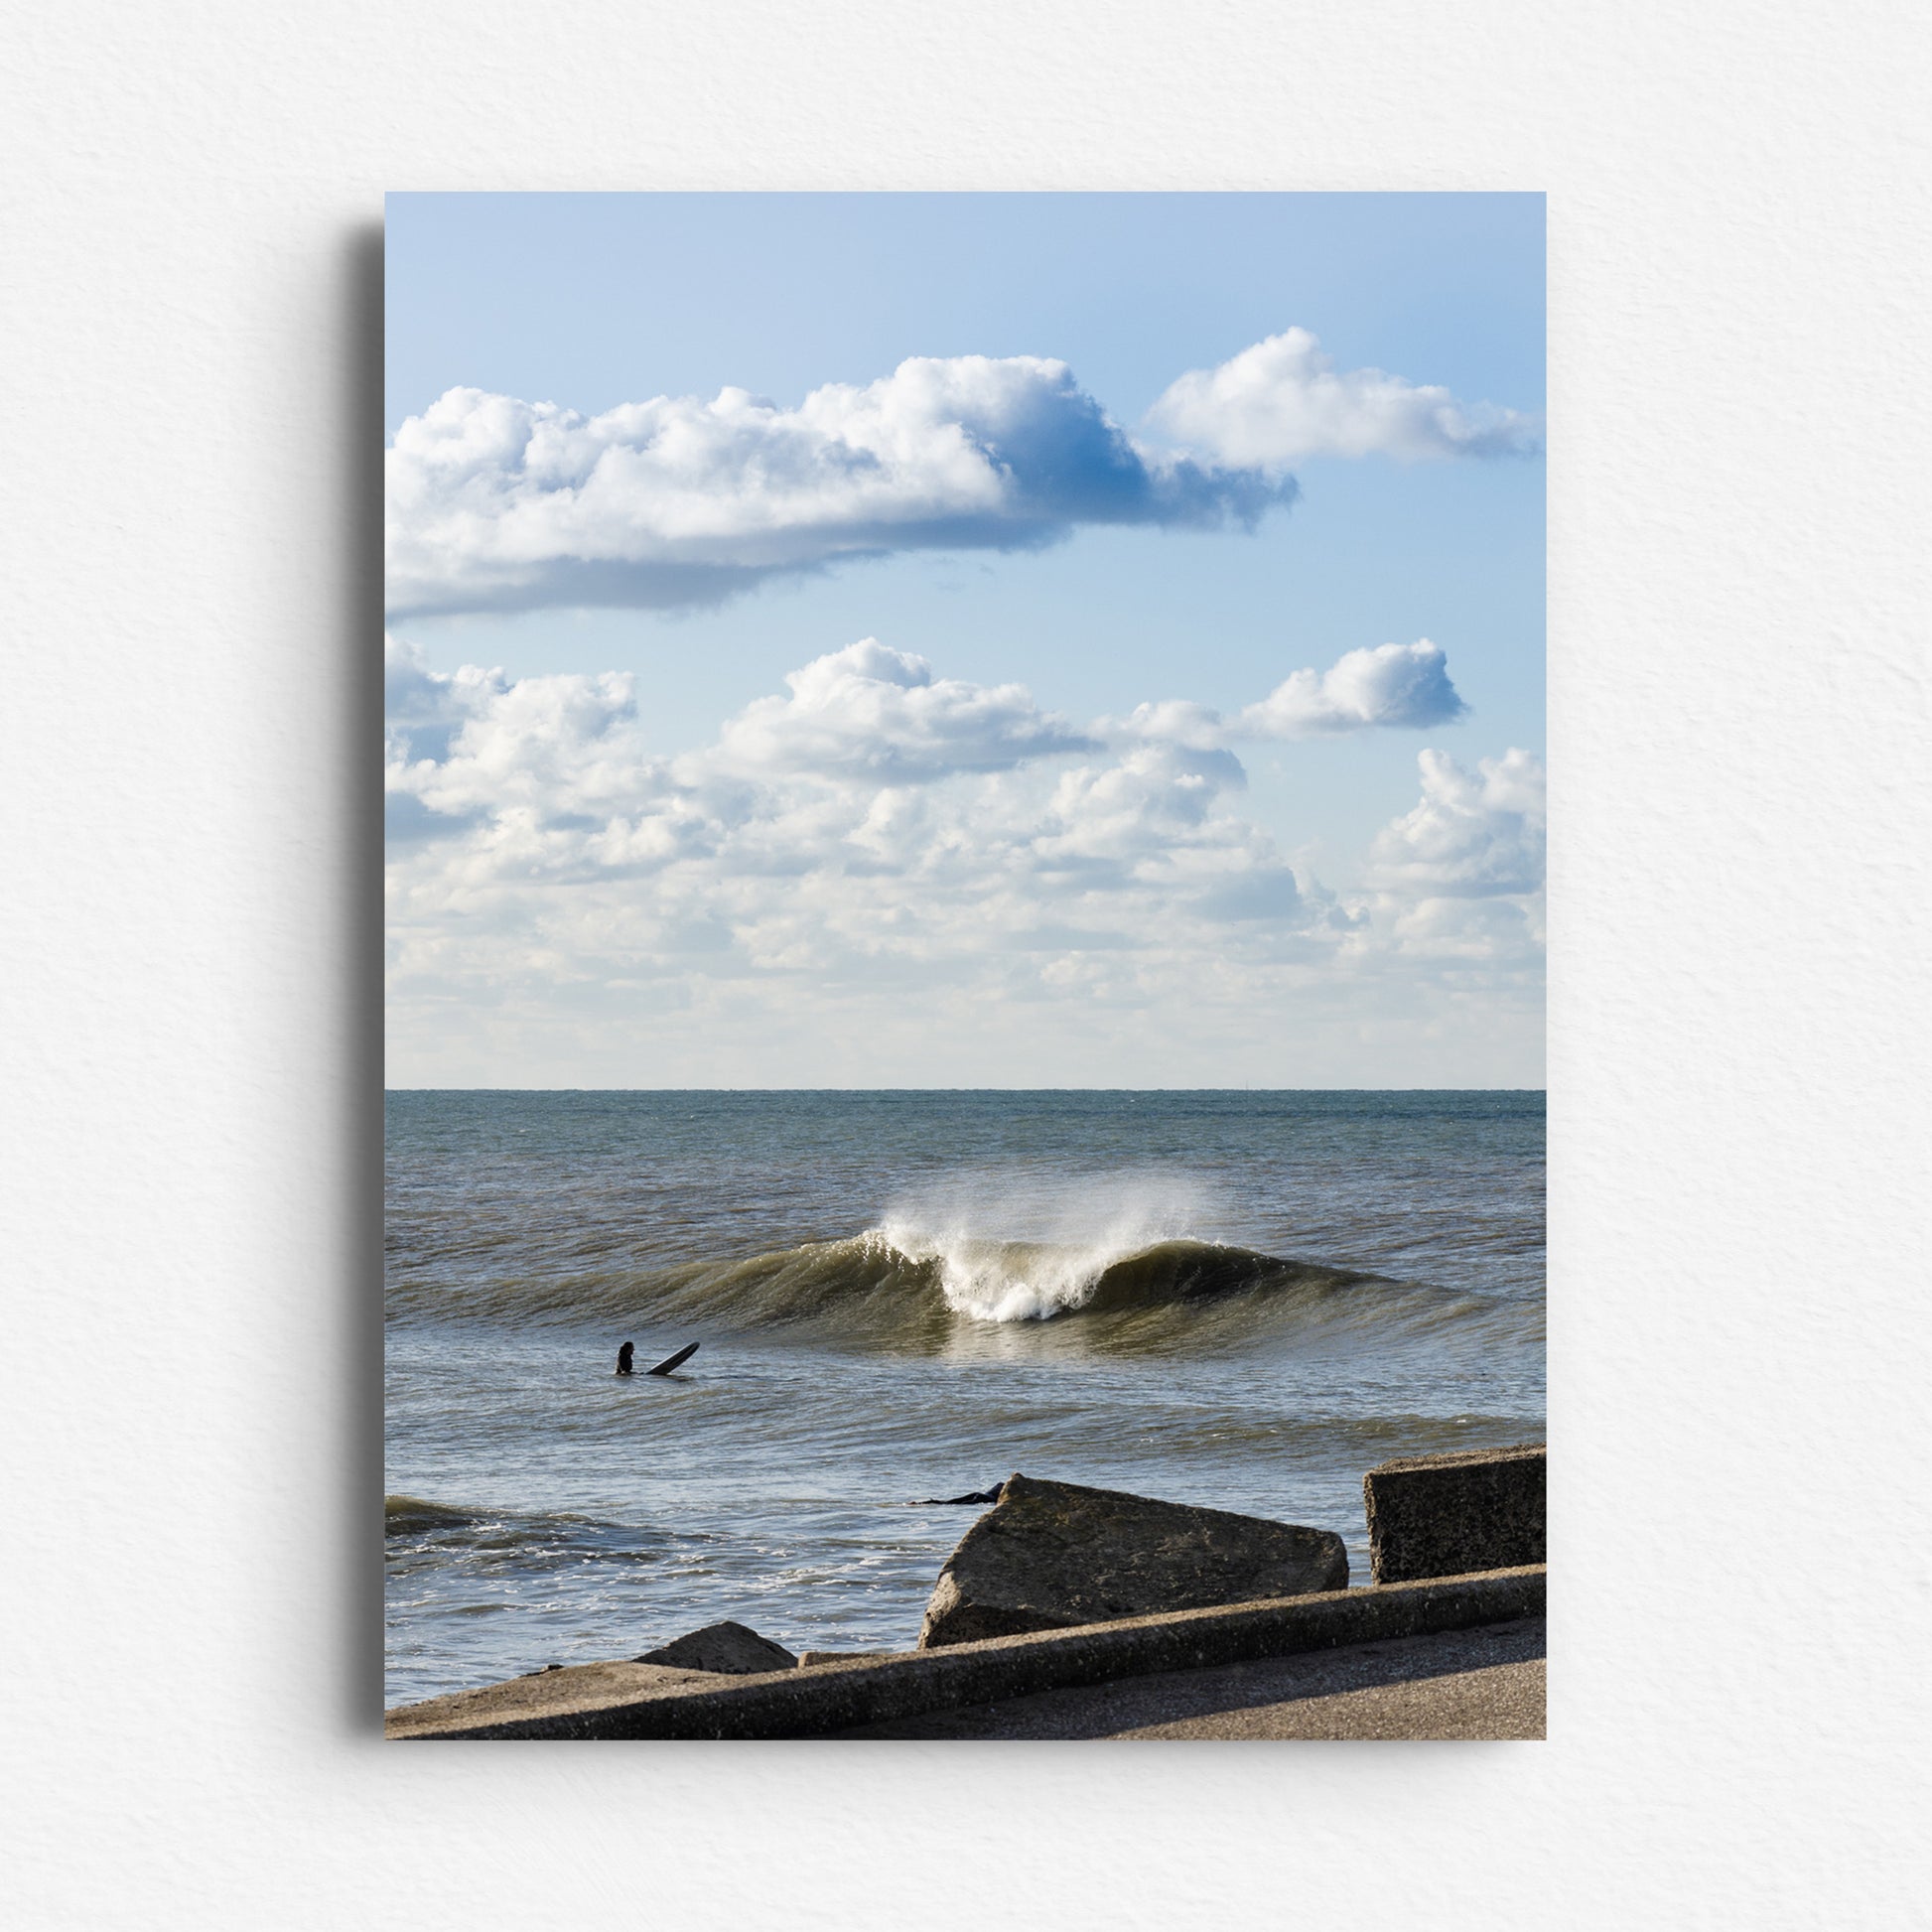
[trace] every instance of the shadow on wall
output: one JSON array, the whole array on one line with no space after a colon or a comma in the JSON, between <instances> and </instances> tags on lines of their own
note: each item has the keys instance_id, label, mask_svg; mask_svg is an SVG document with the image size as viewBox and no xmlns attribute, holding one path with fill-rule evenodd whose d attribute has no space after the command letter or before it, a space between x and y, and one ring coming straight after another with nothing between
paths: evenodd
<instances>
[{"instance_id":1,"label":"shadow on wall","mask_svg":"<svg viewBox=\"0 0 1932 1932\"><path fill-rule=\"evenodd\" d=\"M339 261L340 345L334 376L339 514L334 532L337 581L341 584L340 652L348 673L333 686L344 694L337 714L316 720L337 755L326 762L340 777L340 794L330 804L345 834L345 855L327 913L336 942L341 1007L331 1035L346 1043L339 1073L344 1089L335 1112L343 1137L337 1171L343 1177L337 1251L346 1259L339 1378L345 1394L340 1461L344 1476L334 1537L342 1586L343 1720L352 1734L378 1738L382 1725L384 1628L382 1553L383 1432L382 1188L382 960L383 229L375 222L346 233Z\"/></svg>"}]
</instances>

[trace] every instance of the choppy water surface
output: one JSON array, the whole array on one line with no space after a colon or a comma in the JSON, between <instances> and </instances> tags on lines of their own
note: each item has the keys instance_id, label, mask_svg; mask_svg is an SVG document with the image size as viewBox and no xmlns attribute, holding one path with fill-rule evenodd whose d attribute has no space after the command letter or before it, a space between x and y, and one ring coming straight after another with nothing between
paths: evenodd
<instances>
[{"instance_id":1,"label":"choppy water surface","mask_svg":"<svg viewBox=\"0 0 1932 1932\"><path fill-rule=\"evenodd\" d=\"M728 1615L799 1649L907 1646L939 1566L974 1514L916 1502L986 1488L1016 1470L1330 1527L1347 1537L1356 1580L1366 1577L1360 1474L1386 1456L1540 1438L1544 1419L1543 1095L1519 1093L392 1093L387 1102L388 1699L413 1700L557 1663L626 1655ZM621 1341L645 1365L692 1339L703 1346L673 1378L614 1377Z\"/></svg>"}]
</instances>

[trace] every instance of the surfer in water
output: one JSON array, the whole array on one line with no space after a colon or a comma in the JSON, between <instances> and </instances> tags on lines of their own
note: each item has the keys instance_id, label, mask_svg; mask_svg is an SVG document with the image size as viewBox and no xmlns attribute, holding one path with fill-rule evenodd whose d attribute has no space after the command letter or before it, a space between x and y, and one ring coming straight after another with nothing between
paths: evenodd
<instances>
[{"instance_id":1,"label":"surfer in water","mask_svg":"<svg viewBox=\"0 0 1932 1932\"><path fill-rule=\"evenodd\" d=\"M667 1376L697 1352L699 1344L695 1342L685 1345L670 1356L648 1368L644 1373L653 1376ZM621 1377L633 1376L634 1344L628 1341L621 1346L615 1373Z\"/></svg>"}]
</instances>

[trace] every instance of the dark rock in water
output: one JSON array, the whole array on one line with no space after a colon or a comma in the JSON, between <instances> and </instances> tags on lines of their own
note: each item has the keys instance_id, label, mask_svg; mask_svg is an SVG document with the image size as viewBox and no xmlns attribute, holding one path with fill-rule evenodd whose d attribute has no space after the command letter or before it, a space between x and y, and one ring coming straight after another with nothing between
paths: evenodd
<instances>
[{"instance_id":1,"label":"dark rock in water","mask_svg":"<svg viewBox=\"0 0 1932 1932\"><path fill-rule=\"evenodd\" d=\"M795 1668L799 1659L785 1648L737 1622L727 1620L702 1628L640 1655L632 1662L722 1674L754 1674Z\"/></svg>"},{"instance_id":2,"label":"dark rock in water","mask_svg":"<svg viewBox=\"0 0 1932 1932\"><path fill-rule=\"evenodd\" d=\"M1332 1532L1017 1475L1004 1484L999 1504L974 1525L948 1559L928 1604L918 1645L926 1648L1121 1618L1344 1588L1349 1576L1345 1547Z\"/></svg>"},{"instance_id":3,"label":"dark rock in water","mask_svg":"<svg viewBox=\"0 0 1932 1932\"><path fill-rule=\"evenodd\" d=\"M942 1506L992 1504L1000 1501L1001 1488L997 1485L983 1492L972 1492L948 1499L924 1498L919 1506Z\"/></svg>"},{"instance_id":4,"label":"dark rock in water","mask_svg":"<svg viewBox=\"0 0 1932 1932\"><path fill-rule=\"evenodd\" d=\"M1546 1563L1546 1448L1539 1444L1459 1453L1395 1459L1378 1466L1363 1478L1374 1582L1387 1584Z\"/></svg>"}]
</instances>

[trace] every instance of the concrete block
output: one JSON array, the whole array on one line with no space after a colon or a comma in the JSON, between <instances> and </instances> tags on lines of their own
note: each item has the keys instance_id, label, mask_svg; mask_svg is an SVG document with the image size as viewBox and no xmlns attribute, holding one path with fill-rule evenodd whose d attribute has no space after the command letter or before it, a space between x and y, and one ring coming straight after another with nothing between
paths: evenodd
<instances>
[{"instance_id":1,"label":"concrete block","mask_svg":"<svg viewBox=\"0 0 1932 1932\"><path fill-rule=\"evenodd\" d=\"M1546 1563L1546 1447L1539 1444L1387 1461L1364 1476L1364 1489L1374 1583L1389 1584Z\"/></svg>"},{"instance_id":2,"label":"concrete block","mask_svg":"<svg viewBox=\"0 0 1932 1932\"><path fill-rule=\"evenodd\" d=\"M999 1505L977 1520L945 1564L927 1608L919 1640L920 1649L1129 1617L1338 1589L1349 1582L1345 1545L1328 1531L1016 1474L1002 1487Z\"/></svg>"}]
</instances>

